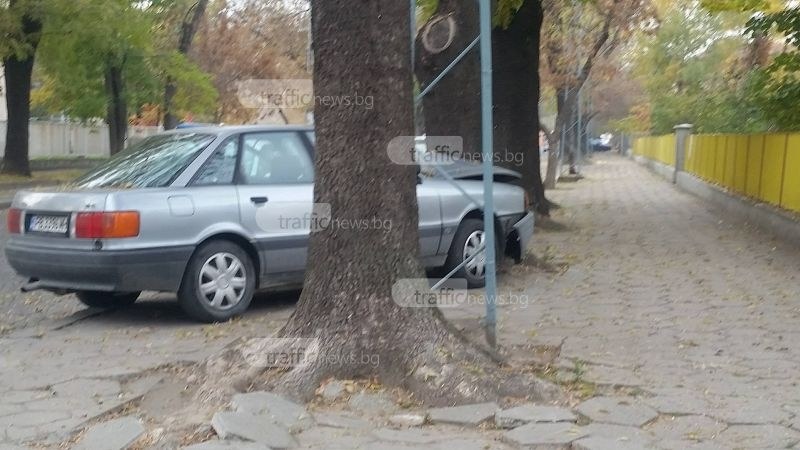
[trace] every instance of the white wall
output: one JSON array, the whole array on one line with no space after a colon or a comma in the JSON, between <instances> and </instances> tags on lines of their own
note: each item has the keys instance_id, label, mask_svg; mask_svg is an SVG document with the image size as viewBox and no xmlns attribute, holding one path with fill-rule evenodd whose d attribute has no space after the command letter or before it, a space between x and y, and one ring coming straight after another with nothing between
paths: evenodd
<instances>
[{"instance_id":1,"label":"white wall","mask_svg":"<svg viewBox=\"0 0 800 450\"><path fill-rule=\"evenodd\" d=\"M108 129L106 125L91 125L72 123L41 121L31 121L30 126L30 141L29 150L31 159L44 158L89 157L109 157ZM160 132L160 127L129 127L128 145L146 137ZM0 155L4 154L6 134L6 121L0 121Z\"/></svg>"},{"instance_id":2,"label":"white wall","mask_svg":"<svg viewBox=\"0 0 800 450\"><path fill-rule=\"evenodd\" d=\"M0 121L7 121L7 109L5 94L5 84L4 69L2 65L0 65Z\"/></svg>"}]
</instances>

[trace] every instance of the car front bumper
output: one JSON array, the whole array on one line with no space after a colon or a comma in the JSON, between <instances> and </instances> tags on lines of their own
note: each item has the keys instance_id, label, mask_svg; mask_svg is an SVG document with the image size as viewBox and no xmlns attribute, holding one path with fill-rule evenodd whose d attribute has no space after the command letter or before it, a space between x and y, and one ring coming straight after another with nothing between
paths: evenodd
<instances>
[{"instance_id":1,"label":"car front bumper","mask_svg":"<svg viewBox=\"0 0 800 450\"><path fill-rule=\"evenodd\" d=\"M38 288L59 291L74 291L83 290L117 292L133 292L145 290L168 291L178 291L186 265L193 251L193 247L184 247L115 251L94 251L46 248L17 243L12 239L7 243L5 251L8 262L18 274L31 280Z\"/></svg>"},{"instance_id":2,"label":"car front bumper","mask_svg":"<svg viewBox=\"0 0 800 450\"><path fill-rule=\"evenodd\" d=\"M519 242L519 253L517 256L517 262L521 262L525 255L527 249L533 239L535 223L535 217L533 213L529 212L513 226L516 233L516 236Z\"/></svg>"}]
</instances>

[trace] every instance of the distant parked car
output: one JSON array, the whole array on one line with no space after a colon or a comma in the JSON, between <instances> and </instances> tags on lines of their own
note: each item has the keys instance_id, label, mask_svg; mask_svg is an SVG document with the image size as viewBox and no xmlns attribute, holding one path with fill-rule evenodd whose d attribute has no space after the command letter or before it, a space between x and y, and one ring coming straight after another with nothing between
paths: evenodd
<instances>
[{"instance_id":1,"label":"distant parked car","mask_svg":"<svg viewBox=\"0 0 800 450\"><path fill-rule=\"evenodd\" d=\"M605 152L613 150L611 146L607 141L606 143L603 139L597 138L593 138L589 140L589 142L591 147L594 152Z\"/></svg>"},{"instance_id":2,"label":"distant parked car","mask_svg":"<svg viewBox=\"0 0 800 450\"><path fill-rule=\"evenodd\" d=\"M190 316L202 321L222 321L246 311L255 290L303 284L310 226L276 229L263 222L264 216L302 219L312 215L314 130L307 127L212 127L180 129L147 138L64 188L18 192L8 213L9 238L5 252L11 266L28 280L23 289L45 289L61 293L76 293L81 302L94 307L110 307L134 303L142 290L177 292L179 303ZM454 269L477 252L485 239L482 216L477 207L447 180L423 173L417 189L419 208L420 254L425 267ZM520 176L498 168L495 181L496 218L500 250L519 260L533 232L533 220L521 188L509 184ZM476 198L484 195L479 167L463 163L444 166L462 189ZM485 256L481 254L456 275L473 287L484 286Z\"/></svg>"}]
</instances>

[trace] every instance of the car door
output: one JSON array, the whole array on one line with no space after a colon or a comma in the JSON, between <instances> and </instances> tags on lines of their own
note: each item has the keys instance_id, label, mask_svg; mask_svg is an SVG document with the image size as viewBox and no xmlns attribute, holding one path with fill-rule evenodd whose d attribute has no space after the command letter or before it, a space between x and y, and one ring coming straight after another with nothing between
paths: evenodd
<instances>
[{"instance_id":1,"label":"car door","mask_svg":"<svg viewBox=\"0 0 800 450\"><path fill-rule=\"evenodd\" d=\"M241 138L241 146L237 176L237 191L241 223L255 238L262 262L263 287L301 281L306 266L309 231L315 224L315 218L312 213L313 191L313 163L306 139L295 131L266 131L260 132L244 133Z\"/></svg>"}]
</instances>

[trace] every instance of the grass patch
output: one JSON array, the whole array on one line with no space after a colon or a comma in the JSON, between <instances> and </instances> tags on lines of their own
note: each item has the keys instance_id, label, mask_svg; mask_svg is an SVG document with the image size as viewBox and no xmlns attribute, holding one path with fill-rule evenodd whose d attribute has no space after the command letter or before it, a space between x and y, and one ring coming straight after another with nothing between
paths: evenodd
<instances>
[{"instance_id":1,"label":"grass patch","mask_svg":"<svg viewBox=\"0 0 800 450\"><path fill-rule=\"evenodd\" d=\"M16 183L29 185L38 183L57 184L71 181L87 171L83 169L62 169L56 170L33 171L31 177L26 177L17 175L5 174L0 174L0 184L12 184Z\"/></svg>"}]
</instances>

